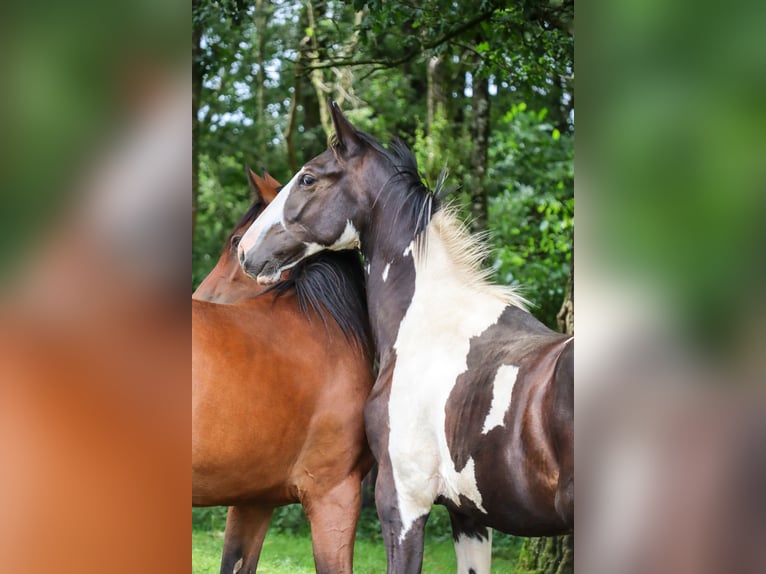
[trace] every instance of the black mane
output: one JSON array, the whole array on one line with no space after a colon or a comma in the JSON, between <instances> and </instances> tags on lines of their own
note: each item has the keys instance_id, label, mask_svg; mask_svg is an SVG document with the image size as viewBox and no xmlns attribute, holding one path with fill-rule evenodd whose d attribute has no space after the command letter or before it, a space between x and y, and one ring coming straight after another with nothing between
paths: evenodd
<instances>
[{"instance_id":1,"label":"black mane","mask_svg":"<svg viewBox=\"0 0 766 574\"><path fill-rule=\"evenodd\" d=\"M393 140L387 148L380 145L376 140L366 133L357 131L357 135L364 144L379 153L393 168L391 177L381 190L374 202L380 202L384 212L392 214L391 220L373 231L373 244L380 242L381 245L394 245L399 252L424 231L430 222L432 217L441 207L442 198L445 193L444 182L446 178L446 170L441 173L433 190L429 188L420 176L415 155L403 141L397 138ZM396 254L391 253L389 258Z\"/></svg>"},{"instance_id":2,"label":"black mane","mask_svg":"<svg viewBox=\"0 0 766 574\"><path fill-rule=\"evenodd\" d=\"M357 344L369 358L372 352L363 267L358 253L350 250L343 251L322 251L300 262L290 270L289 278L267 289L277 298L295 290L301 310L307 314L310 308L326 323L328 316L339 326L349 341Z\"/></svg>"}]
</instances>

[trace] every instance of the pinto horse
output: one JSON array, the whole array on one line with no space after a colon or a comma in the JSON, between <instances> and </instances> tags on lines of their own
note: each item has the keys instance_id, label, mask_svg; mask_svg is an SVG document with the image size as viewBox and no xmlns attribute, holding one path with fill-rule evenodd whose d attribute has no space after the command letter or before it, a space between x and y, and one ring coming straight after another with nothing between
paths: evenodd
<instances>
[{"instance_id":1,"label":"pinto horse","mask_svg":"<svg viewBox=\"0 0 766 574\"><path fill-rule=\"evenodd\" d=\"M337 137L329 149L303 166L243 236L237 253L245 271L265 286L278 280L283 270L317 251L359 248L366 262L368 307L380 368L365 410L367 436L379 466L375 499L386 545L389 573L412 573L421 571L424 528L433 502L445 505L450 513L459 573L488 574L491 560L491 527L518 536L560 535L573 529L574 502L573 419L573 338L551 331L525 310L525 301L511 289L490 284L479 264L486 251L421 182L413 154L400 142L387 149L353 127L334 104L330 107Z\"/></svg>"},{"instance_id":2,"label":"pinto horse","mask_svg":"<svg viewBox=\"0 0 766 574\"><path fill-rule=\"evenodd\" d=\"M352 572L353 544L360 507L361 480L373 462L364 434L363 409L372 381L362 270L357 254L349 251L311 258L293 268L287 280L267 290L243 274L234 256L242 227L250 224L276 194L278 183L266 176L262 179L249 172L257 199L227 241L219 263L195 292L192 302L192 502L194 506L229 505L221 568L221 573L255 572L270 517L275 507L300 501L310 522L317 573L348 573Z\"/></svg>"}]
</instances>

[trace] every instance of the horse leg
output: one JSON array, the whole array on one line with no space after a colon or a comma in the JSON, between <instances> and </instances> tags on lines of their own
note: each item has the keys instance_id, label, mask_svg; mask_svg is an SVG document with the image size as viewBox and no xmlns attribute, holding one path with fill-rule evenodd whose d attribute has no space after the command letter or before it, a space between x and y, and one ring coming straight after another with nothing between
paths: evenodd
<instances>
[{"instance_id":1,"label":"horse leg","mask_svg":"<svg viewBox=\"0 0 766 574\"><path fill-rule=\"evenodd\" d=\"M422 514L410 524L408 529L404 533L399 506L399 501L393 479L393 474L389 464L385 467L381 464L379 468L375 491L376 504L387 554L387 574L419 574L422 568L425 526L430 514L430 505L424 508Z\"/></svg>"},{"instance_id":2,"label":"horse leg","mask_svg":"<svg viewBox=\"0 0 766 574\"><path fill-rule=\"evenodd\" d=\"M480 525L474 520L453 510L449 510L457 561L457 574L490 574L491 568L492 529Z\"/></svg>"},{"instance_id":3,"label":"horse leg","mask_svg":"<svg viewBox=\"0 0 766 574\"><path fill-rule=\"evenodd\" d=\"M574 340L570 340L558 358L554 372L553 424L552 423L554 445L559 465L559 480L555 500L555 507L558 514L569 528L573 528L574 524L574 378L573 370L574 366Z\"/></svg>"},{"instance_id":4,"label":"horse leg","mask_svg":"<svg viewBox=\"0 0 766 574\"><path fill-rule=\"evenodd\" d=\"M255 572L271 515L274 508L270 506L249 505L229 507L225 533L220 574L251 574Z\"/></svg>"},{"instance_id":5,"label":"horse leg","mask_svg":"<svg viewBox=\"0 0 766 574\"><path fill-rule=\"evenodd\" d=\"M353 552L357 524L361 508L361 477L356 474L352 474L319 498L309 495L303 503L311 527L313 551L317 574L352 574Z\"/></svg>"}]
</instances>

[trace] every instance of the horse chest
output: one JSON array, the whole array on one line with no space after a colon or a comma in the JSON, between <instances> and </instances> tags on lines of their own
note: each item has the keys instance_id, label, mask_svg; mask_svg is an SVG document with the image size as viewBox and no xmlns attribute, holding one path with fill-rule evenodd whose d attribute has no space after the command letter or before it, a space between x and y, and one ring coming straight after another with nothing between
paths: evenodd
<instances>
[{"instance_id":1,"label":"horse chest","mask_svg":"<svg viewBox=\"0 0 766 574\"><path fill-rule=\"evenodd\" d=\"M477 486L473 461L469 460L458 470L454 465L445 428L446 406L460 375L466 372L472 339L478 337L496 322L506 306L501 300L472 300L456 313L454 307L440 307L440 299L454 299L454 294L446 292L443 284L437 289L426 282L417 283L412 301L400 325L395 345L396 361L392 376L388 403L389 431L388 449L404 528L428 510L435 497L443 496L458 504L467 499L482 511L482 497Z\"/></svg>"}]
</instances>

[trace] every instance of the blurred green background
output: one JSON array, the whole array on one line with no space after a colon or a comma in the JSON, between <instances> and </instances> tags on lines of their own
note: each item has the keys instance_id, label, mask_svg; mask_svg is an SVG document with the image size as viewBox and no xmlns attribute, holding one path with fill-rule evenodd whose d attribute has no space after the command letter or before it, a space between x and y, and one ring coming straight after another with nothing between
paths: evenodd
<instances>
[{"instance_id":1,"label":"blurred green background","mask_svg":"<svg viewBox=\"0 0 766 574\"><path fill-rule=\"evenodd\" d=\"M762 33L766 6L758 2L738 1L724 4L711 2L582 2L583 14L576 69L579 73L581 130L578 140L578 191L593 227L587 230L588 241L581 252L601 268L654 292L673 310L675 323L687 342L702 346L708 354L740 361L743 353L749 354L764 316L766 181L766 50Z\"/></svg>"}]
</instances>

